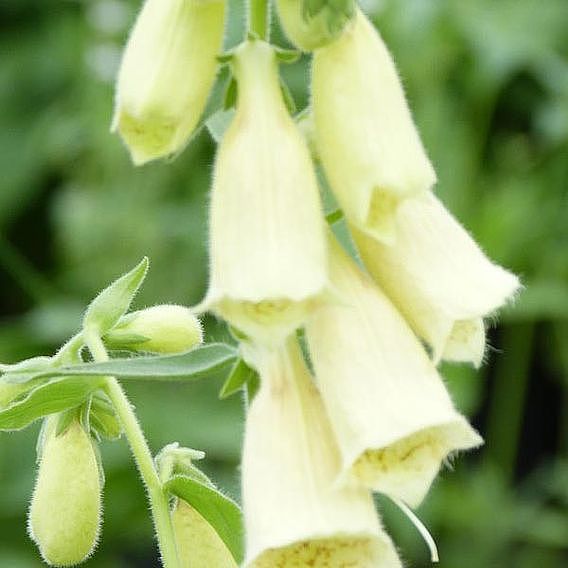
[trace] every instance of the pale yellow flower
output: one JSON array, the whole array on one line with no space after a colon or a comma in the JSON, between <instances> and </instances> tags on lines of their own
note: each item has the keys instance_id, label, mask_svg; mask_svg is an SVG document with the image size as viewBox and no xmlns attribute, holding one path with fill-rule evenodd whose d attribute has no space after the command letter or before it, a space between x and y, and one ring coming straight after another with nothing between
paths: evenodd
<instances>
[{"instance_id":1,"label":"pale yellow flower","mask_svg":"<svg viewBox=\"0 0 568 568\"><path fill-rule=\"evenodd\" d=\"M416 507L426 494L444 459L453 452L472 448L482 443L481 438L455 409L442 381L423 348L402 317L387 298L333 240L331 248L331 281L342 302L322 304L307 322L306 334L317 381L342 455L342 482L356 481L367 487L387 494Z\"/></svg>"},{"instance_id":2,"label":"pale yellow flower","mask_svg":"<svg viewBox=\"0 0 568 568\"><path fill-rule=\"evenodd\" d=\"M238 100L235 116L220 145L216 161L210 212L210 281L208 294L201 309L212 308L238 329L260 341L280 341L303 322L310 307L327 283L327 260L324 227L317 183L308 149L286 108L282 97L275 53L267 43L257 40L242 43L233 56L233 69L238 85Z\"/></svg>"},{"instance_id":3,"label":"pale yellow flower","mask_svg":"<svg viewBox=\"0 0 568 568\"><path fill-rule=\"evenodd\" d=\"M491 262L467 232L431 193L419 199L405 201L397 213L397 240L393 245L386 246L354 228L353 235L365 266L403 315L417 335L431 347L434 360L468 361L479 367L483 358L485 343L483 318L489 316L510 299L521 286L516 276Z\"/></svg>"},{"instance_id":4,"label":"pale yellow flower","mask_svg":"<svg viewBox=\"0 0 568 568\"><path fill-rule=\"evenodd\" d=\"M248 361L256 366L261 376L261 388L248 410L242 466L242 475L247 554L244 566L251 568L272 568L276 566L311 566L319 568L334 566L356 566L360 568L402 568L391 541L379 524L370 494L365 489L350 487L334 487L340 464L335 440L318 392L312 382L295 339L291 338L277 351L262 350L246 353Z\"/></svg>"},{"instance_id":5,"label":"pale yellow flower","mask_svg":"<svg viewBox=\"0 0 568 568\"><path fill-rule=\"evenodd\" d=\"M129 149L134 163L139 165L152 160L174 154L183 148L197 125L205 107L218 67L216 58L222 47L224 28L225 0L146 0L127 43L118 77L112 131L118 131Z\"/></svg>"},{"instance_id":6,"label":"pale yellow flower","mask_svg":"<svg viewBox=\"0 0 568 568\"><path fill-rule=\"evenodd\" d=\"M432 189L436 181L436 175L425 151L411 116L393 60L377 31L359 10L356 16L337 40L315 52L313 61L312 98L317 148L328 180L339 203L351 223L379 239L390 242L395 238L394 216L401 202Z\"/></svg>"}]
</instances>

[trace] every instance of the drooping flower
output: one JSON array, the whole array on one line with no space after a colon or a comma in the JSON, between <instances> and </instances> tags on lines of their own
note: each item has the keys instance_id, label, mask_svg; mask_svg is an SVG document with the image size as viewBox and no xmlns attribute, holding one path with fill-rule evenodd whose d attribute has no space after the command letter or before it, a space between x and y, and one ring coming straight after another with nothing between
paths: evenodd
<instances>
[{"instance_id":1,"label":"drooping flower","mask_svg":"<svg viewBox=\"0 0 568 568\"><path fill-rule=\"evenodd\" d=\"M57 415L53 415L48 421L37 480L31 503L29 514L29 532L31 537L38 546L43 559L50 565L59 566L72 566L83 562L92 552L97 542L99 532L101 515L101 484L97 460L91 439L77 420L73 421L63 433L56 435Z\"/></svg>"},{"instance_id":2,"label":"drooping flower","mask_svg":"<svg viewBox=\"0 0 568 568\"><path fill-rule=\"evenodd\" d=\"M381 528L369 493L362 488L333 486L339 470L337 446L318 392L312 382L295 338L289 338L285 344L275 351L257 349L246 357L261 374L261 388L248 410L242 466L243 499L247 541L246 568L272 568L276 566L313 566L319 568L331 566L356 566L360 568L400 568L401 564L390 539Z\"/></svg>"},{"instance_id":3,"label":"drooping flower","mask_svg":"<svg viewBox=\"0 0 568 568\"><path fill-rule=\"evenodd\" d=\"M200 322L190 309L179 305L157 305L145 309L130 313L124 317L111 331L108 335L109 340L114 344L119 345L123 344L131 349L156 353L182 353L203 342L203 332Z\"/></svg>"},{"instance_id":4,"label":"drooping flower","mask_svg":"<svg viewBox=\"0 0 568 568\"><path fill-rule=\"evenodd\" d=\"M354 228L353 235L366 268L398 308L417 335L431 347L434 360L468 361L479 367L482 361L485 345L484 319L503 305L519 290L520 284L516 276L491 262L471 237L433 194L426 194L422 198L403 202L397 214L397 240L393 245L386 246Z\"/></svg>"},{"instance_id":5,"label":"drooping flower","mask_svg":"<svg viewBox=\"0 0 568 568\"><path fill-rule=\"evenodd\" d=\"M312 51L329 43L338 37L345 26L354 15L354 0L338 0L334 2L323 2L316 0L278 0L276 4L280 21L287 36L294 45L305 51Z\"/></svg>"},{"instance_id":6,"label":"drooping flower","mask_svg":"<svg viewBox=\"0 0 568 568\"><path fill-rule=\"evenodd\" d=\"M339 203L351 223L379 239L390 242L395 238L394 215L401 202L431 189L436 181L436 175L425 151L411 116L393 60L377 31L359 9L352 22L348 24L338 39L315 52L313 61L312 98L317 148L328 180Z\"/></svg>"},{"instance_id":7,"label":"drooping flower","mask_svg":"<svg viewBox=\"0 0 568 568\"><path fill-rule=\"evenodd\" d=\"M128 147L135 164L139 165L152 160L174 154L182 149L194 130L205 107L218 67L216 58L223 45L225 0L146 0L130 36L119 71L112 131L118 131Z\"/></svg>"},{"instance_id":8,"label":"drooping flower","mask_svg":"<svg viewBox=\"0 0 568 568\"><path fill-rule=\"evenodd\" d=\"M212 308L237 328L260 341L279 341L302 323L310 306L327 284L327 263L324 228L317 183L308 150L302 137L286 109L281 92L275 53L267 43L255 39L242 43L233 56L233 70L239 87L236 114L220 145L216 161L210 209L210 285L203 307Z\"/></svg>"},{"instance_id":9,"label":"drooping flower","mask_svg":"<svg viewBox=\"0 0 568 568\"><path fill-rule=\"evenodd\" d=\"M455 409L442 381L419 341L389 300L347 255L333 238L331 248L330 279L341 302L322 303L307 322L306 335L317 381L342 455L342 482L357 481L367 487L387 494L416 507L426 494L444 459L453 452L478 446L483 440Z\"/></svg>"}]
</instances>

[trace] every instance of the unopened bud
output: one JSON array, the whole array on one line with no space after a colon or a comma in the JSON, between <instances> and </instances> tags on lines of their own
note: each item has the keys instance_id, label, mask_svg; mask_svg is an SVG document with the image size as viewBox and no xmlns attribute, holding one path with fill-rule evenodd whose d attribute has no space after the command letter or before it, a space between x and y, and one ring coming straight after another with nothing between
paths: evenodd
<instances>
[{"instance_id":1,"label":"unopened bud","mask_svg":"<svg viewBox=\"0 0 568 568\"><path fill-rule=\"evenodd\" d=\"M173 154L182 149L195 128L206 104L217 70L217 54L221 49L223 40L225 0L147 0L137 20L125 50L118 78L115 113L111 130L119 132L129 149L134 163L138 165L155 159Z\"/></svg>"},{"instance_id":2,"label":"unopened bud","mask_svg":"<svg viewBox=\"0 0 568 568\"><path fill-rule=\"evenodd\" d=\"M101 483L96 455L90 437L76 419L60 436L56 435L57 416L48 423L37 480L29 513L29 534L38 546L43 559L50 565L59 566L72 566L85 560L92 552L96 545L99 532L101 516Z\"/></svg>"},{"instance_id":3,"label":"unopened bud","mask_svg":"<svg viewBox=\"0 0 568 568\"><path fill-rule=\"evenodd\" d=\"M125 345L132 349L156 353L180 353L188 350L202 342L203 336L200 322L190 309L176 305L159 305L128 314L108 335L110 342L114 345L120 345L122 340Z\"/></svg>"}]
</instances>

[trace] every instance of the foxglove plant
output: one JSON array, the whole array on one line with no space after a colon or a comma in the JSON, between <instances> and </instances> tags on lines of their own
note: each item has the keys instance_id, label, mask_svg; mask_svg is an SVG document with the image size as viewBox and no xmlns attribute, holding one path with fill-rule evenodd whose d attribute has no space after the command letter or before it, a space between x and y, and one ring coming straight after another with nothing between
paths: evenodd
<instances>
[{"instance_id":1,"label":"foxglove plant","mask_svg":"<svg viewBox=\"0 0 568 568\"><path fill-rule=\"evenodd\" d=\"M270 44L267 0L249 0L247 34L241 43L221 55L225 15L224 0L146 0L130 36L119 72L112 129L120 133L136 165L179 153L198 127L220 65L230 74L222 107L202 119L219 142L211 190L209 291L194 309L166 304L128 312L147 272L147 260L108 286L87 307L80 331L54 355L0 366L0 430L18 430L42 418L38 478L29 513L29 531L47 564L62 566L78 564L92 553L99 536L104 476L97 444L125 435L145 486L164 568L325 567L400 568L402 562L373 505L372 491L389 495L420 529L437 561L436 545L410 508L420 504L445 460L456 452L480 446L482 439L455 407L435 365L441 360L481 363L485 347L484 321L519 290L518 278L491 262L433 194L436 175L415 126L391 55L374 26L352 0L277 0L282 27L298 49L312 53L311 110L295 117L288 90L279 73L279 63L292 62L299 53ZM128 380L189 380L228 370L221 398L244 389L247 412L242 464L243 529L240 508L192 463L204 454L172 442L154 457L120 382ZM197 315L208 310L227 321L234 343L206 343ZM326 227L343 217L363 261L349 254ZM322 212L318 179L327 181L341 209L326 218Z\"/></svg>"}]
</instances>

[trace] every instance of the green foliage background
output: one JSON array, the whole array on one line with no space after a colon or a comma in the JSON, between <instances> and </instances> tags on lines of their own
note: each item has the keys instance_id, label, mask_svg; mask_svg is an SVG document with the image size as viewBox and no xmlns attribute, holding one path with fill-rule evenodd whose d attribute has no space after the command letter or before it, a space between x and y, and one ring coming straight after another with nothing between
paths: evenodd
<instances>
[{"instance_id":1,"label":"green foliage background","mask_svg":"<svg viewBox=\"0 0 568 568\"><path fill-rule=\"evenodd\" d=\"M492 329L489 361L478 374L465 367L445 367L448 385L461 409L472 417L488 443L479 453L457 460L454 471L446 469L419 513L438 540L443 568L558 568L568 565L568 31L568 1L556 0L365 0L363 8L372 15L397 59L412 107L440 177L438 192L494 259L520 274L527 289ZM203 131L177 160L134 170L117 138L109 134L113 92L112 80L123 43L137 7L136 2L115 0L2 0L0 8L0 361L11 362L36 354L48 353L76 330L83 307L99 289L147 254L152 260L151 272L136 305L170 302L193 304L201 298L206 282L206 216L214 145L208 133ZM218 402L219 380L189 385L127 385L154 451L172 440L207 451L206 469L230 494L238 496L238 462L242 431L242 402L237 398ZM104 531L98 552L86 565L106 567L157 566L144 495L124 441L102 447L106 474ZM0 566L18 568L42 566L26 533L25 513L33 485L36 430L0 436ZM409 566L428 566L428 553L413 527L382 498L378 503ZM300 109L306 104L307 59L283 70ZM242 5L235 1L227 45L235 44L241 32ZM209 337L220 340L225 331L210 321Z\"/></svg>"}]
</instances>

